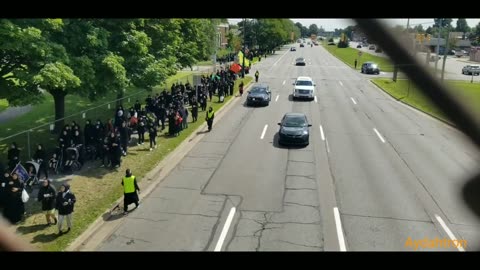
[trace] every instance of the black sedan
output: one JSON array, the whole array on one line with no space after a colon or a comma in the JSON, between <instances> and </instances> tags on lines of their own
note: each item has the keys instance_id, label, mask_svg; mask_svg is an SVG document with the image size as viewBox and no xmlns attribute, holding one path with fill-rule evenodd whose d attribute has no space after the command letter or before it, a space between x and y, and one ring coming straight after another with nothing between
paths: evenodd
<instances>
[{"instance_id":1,"label":"black sedan","mask_svg":"<svg viewBox=\"0 0 480 270\"><path fill-rule=\"evenodd\" d=\"M361 73L370 74L380 74L380 70L377 64L376 64L372 62L366 62L362 64L361 69Z\"/></svg>"},{"instance_id":2,"label":"black sedan","mask_svg":"<svg viewBox=\"0 0 480 270\"><path fill-rule=\"evenodd\" d=\"M305 146L309 144L309 129L312 125L308 123L306 115L302 113L286 113L282 119L282 121L278 124L280 127L278 134L279 135L278 142L281 145L305 145Z\"/></svg>"},{"instance_id":3,"label":"black sedan","mask_svg":"<svg viewBox=\"0 0 480 270\"><path fill-rule=\"evenodd\" d=\"M295 61L295 65L298 66L304 66L306 65L305 58L301 57L299 59L298 57Z\"/></svg>"},{"instance_id":4,"label":"black sedan","mask_svg":"<svg viewBox=\"0 0 480 270\"><path fill-rule=\"evenodd\" d=\"M246 102L247 106L259 105L263 105L268 106L270 101L271 101L271 91L269 90L269 86L264 84L255 84L249 92L248 90L247 100Z\"/></svg>"}]
</instances>

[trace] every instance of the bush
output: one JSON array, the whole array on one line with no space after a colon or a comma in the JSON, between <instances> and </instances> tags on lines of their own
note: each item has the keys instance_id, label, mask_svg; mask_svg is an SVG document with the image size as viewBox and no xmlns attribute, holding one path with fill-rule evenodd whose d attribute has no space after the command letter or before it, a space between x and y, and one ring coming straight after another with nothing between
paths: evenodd
<instances>
[{"instance_id":1,"label":"bush","mask_svg":"<svg viewBox=\"0 0 480 270\"><path fill-rule=\"evenodd\" d=\"M349 42L347 41L340 41L338 44L338 48L348 48L349 46Z\"/></svg>"},{"instance_id":2,"label":"bush","mask_svg":"<svg viewBox=\"0 0 480 270\"><path fill-rule=\"evenodd\" d=\"M334 42L333 38L331 38L327 41L330 43L334 43Z\"/></svg>"}]
</instances>

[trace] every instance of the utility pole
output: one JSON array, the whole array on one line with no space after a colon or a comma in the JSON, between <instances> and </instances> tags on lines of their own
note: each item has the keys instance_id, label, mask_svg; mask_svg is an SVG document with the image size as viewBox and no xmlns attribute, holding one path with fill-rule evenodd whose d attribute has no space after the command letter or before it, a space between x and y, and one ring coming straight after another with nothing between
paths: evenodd
<instances>
[{"instance_id":1,"label":"utility pole","mask_svg":"<svg viewBox=\"0 0 480 270\"><path fill-rule=\"evenodd\" d=\"M448 44L450 32L447 32L446 38L445 40L446 44L445 45L445 49L443 59L442 71L441 76L441 81L445 80L444 79L445 65L446 65L447 53L449 49L449 42Z\"/></svg>"},{"instance_id":2,"label":"utility pole","mask_svg":"<svg viewBox=\"0 0 480 270\"><path fill-rule=\"evenodd\" d=\"M393 77L392 79L395 83L397 80L399 67L397 62L396 64L395 62L394 66ZM409 22L409 18L407 19L406 34L407 39L408 41L408 37L409 33L408 35Z\"/></svg>"},{"instance_id":3,"label":"utility pole","mask_svg":"<svg viewBox=\"0 0 480 270\"><path fill-rule=\"evenodd\" d=\"M438 30L437 45L436 51L435 66L435 74L438 68L438 60L440 45L441 30L443 22L443 18L442 20L441 18L438 26Z\"/></svg>"}]
</instances>

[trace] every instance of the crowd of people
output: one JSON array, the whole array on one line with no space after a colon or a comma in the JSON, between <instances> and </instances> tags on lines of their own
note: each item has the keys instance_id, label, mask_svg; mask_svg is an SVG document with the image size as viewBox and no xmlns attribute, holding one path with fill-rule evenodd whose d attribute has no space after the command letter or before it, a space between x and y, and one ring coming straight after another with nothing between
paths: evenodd
<instances>
[{"instance_id":1,"label":"crowd of people","mask_svg":"<svg viewBox=\"0 0 480 270\"><path fill-rule=\"evenodd\" d=\"M60 233L63 220L66 219L69 230L71 226L71 216L76 200L68 185L64 184L57 193L49 178L49 173L69 173L79 169L89 160L100 160L100 167L117 168L121 166L122 158L128 155L128 149L134 144L140 146L145 144L145 133L148 133L150 152L157 148L156 136L168 127L167 134L172 137L179 136L182 131L188 128L188 116L195 123L198 119L199 110L205 112L208 129L212 129L214 113L211 107L207 110L207 101L212 102L214 95L218 96L218 102L223 102L225 97L234 93L234 83L237 76L231 71L222 69L215 73L202 76L200 84L196 85L178 83L174 83L169 91L165 90L154 95L148 95L143 105L138 99L130 108L126 109L122 106L118 106L113 117L104 122L99 119L95 121L87 120L83 128L75 121L63 127L58 138L57 144L50 157L42 144L38 144L30 163L26 162L29 179L23 182L13 170L21 162L20 156L21 150L15 142L12 143L7 155L8 163L0 180L0 210L3 216L13 224L20 222L25 214L25 202L22 196L23 191L33 183L33 179L37 179L38 183L43 182L37 196L38 201L42 203L42 209L45 213L47 224L58 224ZM132 139L134 133L138 135L136 142ZM57 219L53 213L56 209L59 215Z\"/></svg>"}]
</instances>

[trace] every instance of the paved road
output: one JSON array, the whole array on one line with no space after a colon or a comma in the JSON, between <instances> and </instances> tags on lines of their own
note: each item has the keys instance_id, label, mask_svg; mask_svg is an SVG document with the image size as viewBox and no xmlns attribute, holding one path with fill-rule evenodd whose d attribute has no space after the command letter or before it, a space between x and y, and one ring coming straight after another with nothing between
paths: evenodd
<instances>
[{"instance_id":1,"label":"paved road","mask_svg":"<svg viewBox=\"0 0 480 270\"><path fill-rule=\"evenodd\" d=\"M260 70L260 81L270 84L273 100L269 107L249 108L239 101L187 155L166 178L143 202L141 207L124 218L123 222L97 249L103 251L173 250L177 251L226 250L266 251L271 250L320 251L345 249L349 251L372 251L413 250L405 246L406 239L450 239L446 230L451 230L454 236L468 241L467 251L477 248L480 237L478 221L463 203L460 193L466 175L472 174L480 161L480 156L458 131L394 101L375 87L363 76L332 56L322 46L301 48L295 52L283 50L259 63L254 69ZM305 113L312 124L310 145L304 148L282 148L277 145L277 124L284 113L292 111ZM301 75L312 76L317 84L317 102L294 102L289 99L294 78ZM292 62L299 56L307 57L307 67L295 67Z\"/></svg>"}]
</instances>

